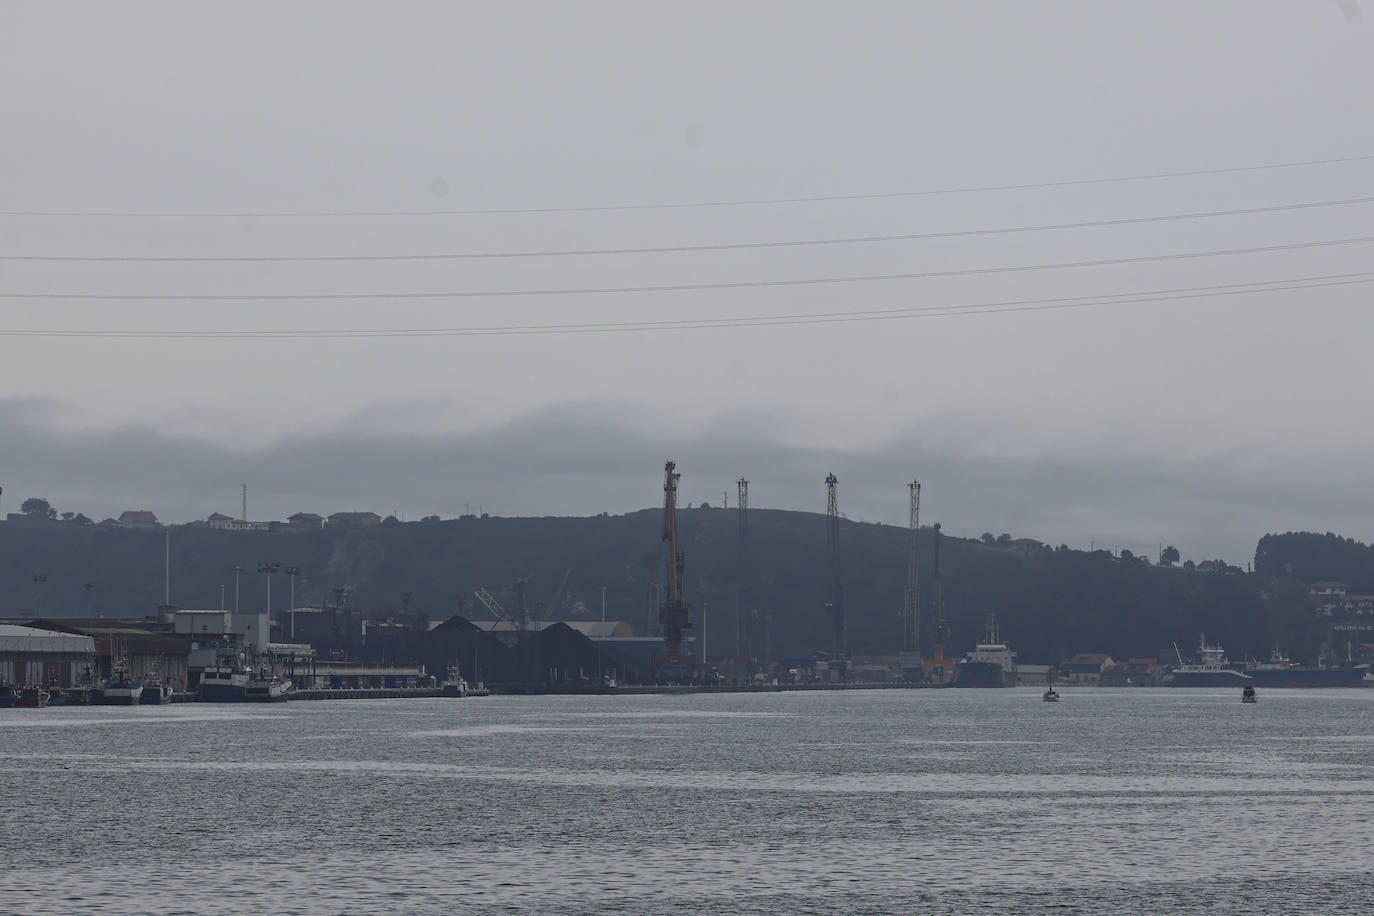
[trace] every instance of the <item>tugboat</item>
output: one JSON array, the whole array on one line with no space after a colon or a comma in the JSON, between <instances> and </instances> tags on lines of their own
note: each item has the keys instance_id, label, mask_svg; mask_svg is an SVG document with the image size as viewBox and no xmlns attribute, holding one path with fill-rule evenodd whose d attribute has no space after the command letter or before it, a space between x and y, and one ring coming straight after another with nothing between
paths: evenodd
<instances>
[{"instance_id":1,"label":"tugboat","mask_svg":"<svg viewBox=\"0 0 1374 916\"><path fill-rule=\"evenodd\" d=\"M466 696L468 692L467 682L463 679L457 665L450 665L445 680L440 683L441 695L445 697L456 697L460 698Z\"/></svg>"},{"instance_id":2,"label":"tugboat","mask_svg":"<svg viewBox=\"0 0 1374 916\"><path fill-rule=\"evenodd\" d=\"M1250 684L1246 684L1242 690L1242 703L1256 703L1257 701L1256 692L1254 686Z\"/></svg>"}]
</instances>

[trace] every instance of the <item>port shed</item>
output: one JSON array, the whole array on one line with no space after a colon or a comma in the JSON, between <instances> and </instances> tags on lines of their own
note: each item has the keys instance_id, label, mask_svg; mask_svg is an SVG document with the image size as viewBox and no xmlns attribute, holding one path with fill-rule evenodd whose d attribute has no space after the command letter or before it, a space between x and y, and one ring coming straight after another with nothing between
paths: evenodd
<instances>
[{"instance_id":1,"label":"port shed","mask_svg":"<svg viewBox=\"0 0 1374 916\"><path fill-rule=\"evenodd\" d=\"M53 686L69 687L86 679L95 668L95 641L91 636L56 632L17 625L0 625L0 681L18 685Z\"/></svg>"}]
</instances>

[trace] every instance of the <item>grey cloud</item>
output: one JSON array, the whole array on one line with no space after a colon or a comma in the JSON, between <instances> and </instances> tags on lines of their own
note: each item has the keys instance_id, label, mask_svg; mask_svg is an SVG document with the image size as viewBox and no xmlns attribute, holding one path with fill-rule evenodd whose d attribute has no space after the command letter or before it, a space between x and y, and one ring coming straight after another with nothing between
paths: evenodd
<instances>
[{"instance_id":1,"label":"grey cloud","mask_svg":"<svg viewBox=\"0 0 1374 916\"><path fill-rule=\"evenodd\" d=\"M645 414L620 404L573 403L532 411L500 426L464 433L421 435L386 432L356 421L243 454L204 440L171 437L151 427L69 433L53 424L58 405L36 401L0 401L0 440L6 444L0 473L9 512L27 495L45 496L58 508L101 518L129 508L151 508L165 521L188 521L216 511L239 514L239 482L248 482L251 518L283 518L294 511L397 510L410 519L432 513L450 516L480 509L502 515L579 515L637 510L659 503L662 461L678 460L684 503L735 501L735 479L750 478L752 506L822 512L825 505L823 478L832 470L840 479L840 508L850 519L905 525L908 481L919 477L923 486L923 523L942 521L950 534L973 537L986 530L1086 548L1090 542L1148 553L1159 542L1176 544L1189 556L1248 561L1257 538L1268 531L1313 528L1360 537L1374 525L1370 513L1348 495L1369 482L1336 476L1318 465L1303 469L1251 466L1242 469L1226 455L1154 464L1090 454L1075 460L980 456L944 437L935 448L908 434L864 453L784 444L785 415L725 414L705 430L660 436L649 433ZM413 405L398 405L392 416L414 416Z\"/></svg>"}]
</instances>

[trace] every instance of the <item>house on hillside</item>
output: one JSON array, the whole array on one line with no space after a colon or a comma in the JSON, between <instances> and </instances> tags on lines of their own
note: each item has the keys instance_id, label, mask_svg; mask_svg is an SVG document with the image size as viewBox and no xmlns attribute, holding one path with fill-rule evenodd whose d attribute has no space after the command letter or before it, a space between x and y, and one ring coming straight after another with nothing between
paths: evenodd
<instances>
[{"instance_id":1,"label":"house on hillside","mask_svg":"<svg viewBox=\"0 0 1374 916\"><path fill-rule=\"evenodd\" d=\"M1045 549L1046 545L1042 542L1031 538L1017 538L1011 540L1006 546L1010 549L1018 551L1028 555L1040 552Z\"/></svg>"},{"instance_id":2,"label":"house on hillside","mask_svg":"<svg viewBox=\"0 0 1374 916\"><path fill-rule=\"evenodd\" d=\"M292 529L300 529L313 530L322 528L325 522L325 518L315 513L303 512L299 512L287 517L288 527Z\"/></svg>"},{"instance_id":3,"label":"house on hillside","mask_svg":"<svg viewBox=\"0 0 1374 916\"><path fill-rule=\"evenodd\" d=\"M121 515L118 521L121 528L128 529L157 529L162 527L153 512L145 510L126 510Z\"/></svg>"},{"instance_id":4,"label":"house on hillside","mask_svg":"<svg viewBox=\"0 0 1374 916\"><path fill-rule=\"evenodd\" d=\"M212 529L234 531L268 531L272 527L270 522L254 522L236 518L217 512L207 517L206 526Z\"/></svg>"},{"instance_id":5,"label":"house on hillside","mask_svg":"<svg viewBox=\"0 0 1374 916\"><path fill-rule=\"evenodd\" d=\"M333 526L352 526L357 527L378 525L382 522L382 517L372 512L335 512L328 517L328 525Z\"/></svg>"}]
</instances>

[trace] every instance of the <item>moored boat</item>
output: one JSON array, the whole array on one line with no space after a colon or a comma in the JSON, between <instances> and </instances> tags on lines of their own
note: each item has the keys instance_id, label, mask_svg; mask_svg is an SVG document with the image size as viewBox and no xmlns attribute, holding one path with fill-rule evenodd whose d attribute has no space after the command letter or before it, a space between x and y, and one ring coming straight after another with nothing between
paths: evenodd
<instances>
[{"instance_id":1,"label":"moored boat","mask_svg":"<svg viewBox=\"0 0 1374 916\"><path fill-rule=\"evenodd\" d=\"M145 683L140 699L140 705L162 705L170 703L173 691L171 687L161 683Z\"/></svg>"},{"instance_id":2,"label":"moored boat","mask_svg":"<svg viewBox=\"0 0 1374 916\"><path fill-rule=\"evenodd\" d=\"M241 666L236 659L205 668L201 675L198 691L198 699L203 702L240 702L244 700L244 694L252 675L252 670Z\"/></svg>"},{"instance_id":3,"label":"moored boat","mask_svg":"<svg viewBox=\"0 0 1374 916\"><path fill-rule=\"evenodd\" d=\"M275 675L268 676L259 674L250 678L245 686L242 700L250 702L278 702L291 699L294 689L293 683L289 680L285 680Z\"/></svg>"},{"instance_id":4,"label":"moored boat","mask_svg":"<svg viewBox=\"0 0 1374 916\"><path fill-rule=\"evenodd\" d=\"M1174 670L1170 682L1174 687L1234 687L1253 683L1253 678L1230 667L1223 648L1219 644L1210 646L1205 642L1205 635L1200 637L1197 663L1184 663L1176 645L1175 650L1180 663Z\"/></svg>"},{"instance_id":5,"label":"moored boat","mask_svg":"<svg viewBox=\"0 0 1374 916\"><path fill-rule=\"evenodd\" d=\"M468 685L457 666L449 666L445 680L440 683L441 695L445 697L465 697L468 692Z\"/></svg>"},{"instance_id":6,"label":"moored boat","mask_svg":"<svg viewBox=\"0 0 1374 916\"><path fill-rule=\"evenodd\" d=\"M1288 688L1355 687L1364 686L1366 673L1371 669L1367 666L1321 668L1305 666L1289 658L1286 654L1276 647L1267 662L1253 664L1245 670L1257 686Z\"/></svg>"},{"instance_id":7,"label":"moored boat","mask_svg":"<svg viewBox=\"0 0 1374 916\"><path fill-rule=\"evenodd\" d=\"M984 641L976 644L974 650L956 664L953 686L987 688L1015 686L1017 682L1015 654L1008 645L1000 640L995 614L989 618Z\"/></svg>"},{"instance_id":8,"label":"moored boat","mask_svg":"<svg viewBox=\"0 0 1374 916\"><path fill-rule=\"evenodd\" d=\"M49 705L50 694L44 689L33 686L25 686L18 689L12 705L17 708L43 708Z\"/></svg>"},{"instance_id":9,"label":"moored boat","mask_svg":"<svg viewBox=\"0 0 1374 916\"><path fill-rule=\"evenodd\" d=\"M111 676L102 684L95 701L101 705L139 705L143 689L143 683L129 674L125 664L122 660L113 664Z\"/></svg>"}]
</instances>

